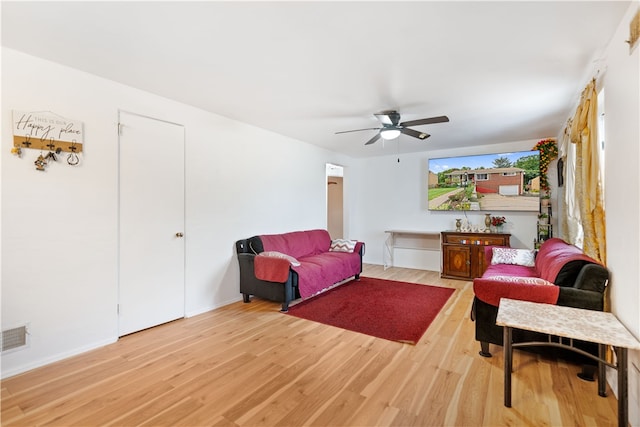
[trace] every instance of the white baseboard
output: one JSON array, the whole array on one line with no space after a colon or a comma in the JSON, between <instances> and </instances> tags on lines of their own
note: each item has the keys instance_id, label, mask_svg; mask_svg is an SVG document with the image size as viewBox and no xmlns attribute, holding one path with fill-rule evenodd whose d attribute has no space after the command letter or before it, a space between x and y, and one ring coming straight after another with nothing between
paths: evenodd
<instances>
[{"instance_id":1,"label":"white baseboard","mask_svg":"<svg viewBox=\"0 0 640 427\"><path fill-rule=\"evenodd\" d=\"M110 338L64 352L60 353L22 365L10 368L5 370L3 365L0 378L4 379L53 363L60 361L64 359L84 353L114 343L118 340L118 336Z\"/></svg>"},{"instance_id":2,"label":"white baseboard","mask_svg":"<svg viewBox=\"0 0 640 427\"><path fill-rule=\"evenodd\" d=\"M119 337L115 336L107 339L96 342L64 352L60 353L34 361L21 365L5 369L6 364L3 364L0 375L0 379L5 379L28 371L54 363L62 360L71 357L117 342ZM198 308L185 314L185 318L193 317L242 300L241 296L226 301L223 301L217 304Z\"/></svg>"},{"instance_id":3,"label":"white baseboard","mask_svg":"<svg viewBox=\"0 0 640 427\"><path fill-rule=\"evenodd\" d=\"M186 313L185 316L187 318L193 317L222 307L242 300L242 296L224 301L218 303L213 305L201 307Z\"/></svg>"}]
</instances>

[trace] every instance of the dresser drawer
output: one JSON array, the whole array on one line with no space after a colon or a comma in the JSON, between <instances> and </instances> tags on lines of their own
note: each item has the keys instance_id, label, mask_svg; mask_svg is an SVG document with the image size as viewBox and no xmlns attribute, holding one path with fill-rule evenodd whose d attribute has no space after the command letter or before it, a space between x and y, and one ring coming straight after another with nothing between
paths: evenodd
<instances>
[{"instance_id":1,"label":"dresser drawer","mask_svg":"<svg viewBox=\"0 0 640 427\"><path fill-rule=\"evenodd\" d=\"M458 244L467 245L489 245L508 246L508 237L491 235L484 236L481 234L449 234L445 236L444 243Z\"/></svg>"}]
</instances>

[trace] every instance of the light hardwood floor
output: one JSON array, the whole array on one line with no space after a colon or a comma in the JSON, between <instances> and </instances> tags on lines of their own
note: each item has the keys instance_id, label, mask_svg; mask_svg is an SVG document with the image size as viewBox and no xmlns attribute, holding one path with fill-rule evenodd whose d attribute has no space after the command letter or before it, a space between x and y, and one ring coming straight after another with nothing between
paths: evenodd
<instances>
[{"instance_id":1,"label":"light hardwood floor","mask_svg":"<svg viewBox=\"0 0 640 427\"><path fill-rule=\"evenodd\" d=\"M529 426L614 425L617 419L616 399L608 388L608 398L598 397L596 383L584 382L576 377L579 367L515 350L512 409L503 407L503 360L501 347L491 346L494 358L480 358L469 313L473 296L471 282L440 279L437 272L366 265L362 275L456 288L455 292L417 345L400 344L304 320L278 312L280 304L254 299L248 304L238 302L192 318L177 321L119 339L117 343L2 381L2 425L122 425L186 426L205 425L234 426L424 426L433 425L476 426L525 425Z\"/></svg>"}]
</instances>

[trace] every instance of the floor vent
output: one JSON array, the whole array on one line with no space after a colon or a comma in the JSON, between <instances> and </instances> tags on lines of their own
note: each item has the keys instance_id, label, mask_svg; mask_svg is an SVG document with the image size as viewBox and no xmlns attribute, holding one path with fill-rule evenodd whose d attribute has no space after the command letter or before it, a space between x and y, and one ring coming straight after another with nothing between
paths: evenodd
<instances>
[{"instance_id":1,"label":"floor vent","mask_svg":"<svg viewBox=\"0 0 640 427\"><path fill-rule=\"evenodd\" d=\"M1 351L3 352L21 347L26 346L27 342L27 329L25 325L20 327L14 328L2 331L2 337L1 341L2 345Z\"/></svg>"}]
</instances>

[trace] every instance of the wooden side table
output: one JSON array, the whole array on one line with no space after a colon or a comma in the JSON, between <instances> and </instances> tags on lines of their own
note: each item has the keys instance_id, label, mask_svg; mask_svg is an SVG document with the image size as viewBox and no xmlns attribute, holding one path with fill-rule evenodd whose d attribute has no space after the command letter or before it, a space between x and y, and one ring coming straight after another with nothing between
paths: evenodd
<instances>
[{"instance_id":1,"label":"wooden side table","mask_svg":"<svg viewBox=\"0 0 640 427\"><path fill-rule=\"evenodd\" d=\"M606 396L605 365L617 369L618 381L618 425L628 427L628 372L627 349L640 349L640 343L619 321L612 313L508 299L504 298L500 300L496 324L504 327L504 405L511 408L511 390L512 356L513 348L532 346L552 346L566 348L598 361L598 392L600 396ZM538 342L512 343L512 328L539 332L559 337L560 342ZM573 346L573 339L599 344L599 358ZM617 365L609 364L604 358L605 346L613 346L617 357ZM561 338L569 339L569 343L565 344Z\"/></svg>"}]
</instances>

